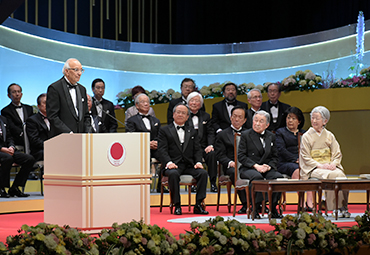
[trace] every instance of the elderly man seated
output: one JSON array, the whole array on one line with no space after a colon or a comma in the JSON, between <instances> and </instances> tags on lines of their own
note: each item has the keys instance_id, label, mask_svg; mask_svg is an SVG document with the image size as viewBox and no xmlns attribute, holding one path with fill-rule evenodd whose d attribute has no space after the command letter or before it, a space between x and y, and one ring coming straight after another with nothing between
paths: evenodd
<instances>
[{"instance_id":1,"label":"elderly man seated","mask_svg":"<svg viewBox=\"0 0 370 255\"><path fill-rule=\"evenodd\" d=\"M202 152L198 135L194 128L185 125L185 123L188 119L190 114L188 107L182 104L177 104L173 110L173 117L174 121L168 125L161 128L159 132L158 141L158 154L161 161L165 168L163 174L168 176L169 186L171 193L171 198L175 208L174 215L182 215L180 196L180 187L179 183L180 179L180 175L191 175L196 179L197 183L196 205L194 207L194 214L209 214L201 206L202 201L206 198L207 172L204 170L201 162L202 158Z\"/></svg>"},{"instance_id":2,"label":"elderly man seated","mask_svg":"<svg viewBox=\"0 0 370 255\"><path fill-rule=\"evenodd\" d=\"M267 130L270 122L270 115L266 111L260 110L255 113L253 117L253 123L252 128L242 133L242 134L239 146L238 155L239 162L242 164L240 168L240 175L242 179L250 179L250 191L254 180L273 179L282 178L282 175L277 170L278 155L275 143L275 135L271 132ZM276 206L282 193L274 192L272 198L273 201L269 201L272 218L283 218L276 209ZM263 199L261 192L256 192L255 203L256 208L258 209ZM261 218L256 209L254 218Z\"/></svg>"}]
</instances>

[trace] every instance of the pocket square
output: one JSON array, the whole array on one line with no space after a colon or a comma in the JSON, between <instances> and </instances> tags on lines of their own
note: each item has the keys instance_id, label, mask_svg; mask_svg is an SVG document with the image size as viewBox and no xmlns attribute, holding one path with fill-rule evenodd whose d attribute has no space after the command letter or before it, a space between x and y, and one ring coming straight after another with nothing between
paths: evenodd
<instances>
[{"instance_id":1,"label":"pocket square","mask_svg":"<svg viewBox=\"0 0 370 255\"><path fill-rule=\"evenodd\" d=\"M84 98L82 98L82 102L84 102Z\"/></svg>"},{"instance_id":2,"label":"pocket square","mask_svg":"<svg viewBox=\"0 0 370 255\"><path fill-rule=\"evenodd\" d=\"M203 121L203 125L207 124L207 121Z\"/></svg>"},{"instance_id":3,"label":"pocket square","mask_svg":"<svg viewBox=\"0 0 370 255\"><path fill-rule=\"evenodd\" d=\"M110 113L108 109L106 112L108 115Z\"/></svg>"},{"instance_id":4,"label":"pocket square","mask_svg":"<svg viewBox=\"0 0 370 255\"><path fill-rule=\"evenodd\" d=\"M154 126L158 126L158 123L155 123Z\"/></svg>"}]
</instances>

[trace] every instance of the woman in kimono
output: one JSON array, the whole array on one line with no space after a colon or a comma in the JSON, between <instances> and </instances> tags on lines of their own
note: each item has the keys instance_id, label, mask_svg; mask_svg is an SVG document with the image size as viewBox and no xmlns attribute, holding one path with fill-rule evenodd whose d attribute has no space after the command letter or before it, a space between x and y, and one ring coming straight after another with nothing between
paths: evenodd
<instances>
[{"instance_id":1,"label":"woman in kimono","mask_svg":"<svg viewBox=\"0 0 370 255\"><path fill-rule=\"evenodd\" d=\"M325 128L330 118L330 113L328 109L323 106L317 106L310 112L311 122L311 127L302 137L299 159L299 162L301 170L301 178L304 179L314 178L321 179L334 179L338 177L346 177L341 162L342 156L339 144L333 134ZM348 201L348 191L340 191L338 197L339 217L350 217L347 207ZM333 210L335 205L335 196L334 191L326 191L326 199L328 210ZM307 195L307 202L308 206L312 205L312 196Z\"/></svg>"}]
</instances>

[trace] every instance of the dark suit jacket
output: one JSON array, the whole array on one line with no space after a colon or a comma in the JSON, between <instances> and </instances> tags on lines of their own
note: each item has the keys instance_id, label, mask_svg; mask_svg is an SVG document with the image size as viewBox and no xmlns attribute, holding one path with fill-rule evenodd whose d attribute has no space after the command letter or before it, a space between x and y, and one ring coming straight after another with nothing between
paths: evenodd
<instances>
[{"instance_id":1,"label":"dark suit jacket","mask_svg":"<svg viewBox=\"0 0 370 255\"><path fill-rule=\"evenodd\" d=\"M36 155L36 153L44 149L44 141L46 141L49 137L50 136L49 131L45 122L42 115L38 112L38 113L34 115L27 119L26 124L26 128L27 136L29 140L31 155Z\"/></svg>"},{"instance_id":2,"label":"dark suit jacket","mask_svg":"<svg viewBox=\"0 0 370 255\"><path fill-rule=\"evenodd\" d=\"M249 129L242 133L242 134L238 150L238 159L241 164L240 171L252 169L254 164L266 164L270 166L272 170L277 170L277 166L278 158L277 149L275 143L275 134L267 130L265 132L265 147L264 149L260 140L259 134L252 129Z\"/></svg>"},{"instance_id":3,"label":"dark suit jacket","mask_svg":"<svg viewBox=\"0 0 370 255\"><path fill-rule=\"evenodd\" d=\"M150 132L150 140L153 141L153 140L158 141L158 135L161 125L159 120L155 117L151 116L150 118L151 130L149 131L146 127L144 123L140 114L138 114L129 118L126 123L126 132ZM157 158L157 150L151 150L151 157Z\"/></svg>"},{"instance_id":4,"label":"dark suit jacket","mask_svg":"<svg viewBox=\"0 0 370 255\"><path fill-rule=\"evenodd\" d=\"M278 115L277 122L275 123L273 123L273 121L270 109L271 107L269 99L268 101L262 103L261 108L263 110L264 110L270 114L270 124L268 128L268 130L272 131L276 131L278 128L287 126L286 125L285 114L284 114L286 110L291 106L289 105L278 101Z\"/></svg>"},{"instance_id":5,"label":"dark suit jacket","mask_svg":"<svg viewBox=\"0 0 370 255\"><path fill-rule=\"evenodd\" d=\"M15 147L15 145L12 137L10 131L7 119L3 116L0 115L0 124L2 132L3 139L0 139L0 150L2 147L6 147L7 148L11 146Z\"/></svg>"},{"instance_id":6,"label":"dark suit jacket","mask_svg":"<svg viewBox=\"0 0 370 255\"><path fill-rule=\"evenodd\" d=\"M15 107L11 102L8 106L4 107L1 111L1 115L2 115L7 118L8 123L10 131L15 143L18 145L24 145L23 124L23 123L18 114ZM24 104L21 104L22 106L25 122L30 116L34 115L32 106Z\"/></svg>"},{"instance_id":7,"label":"dark suit jacket","mask_svg":"<svg viewBox=\"0 0 370 255\"><path fill-rule=\"evenodd\" d=\"M94 128L92 123L91 125L92 127L92 132L97 133L107 133L106 128L106 127L101 120L101 118L100 117L96 115L92 115L90 111L89 113L91 117L90 116L90 120L92 118L93 123L94 121ZM95 131L94 129L95 126Z\"/></svg>"},{"instance_id":8,"label":"dark suit jacket","mask_svg":"<svg viewBox=\"0 0 370 255\"><path fill-rule=\"evenodd\" d=\"M182 103L185 105L187 105L186 99L185 101L182 96L180 98L174 99L169 102L169 104L167 112L167 124L169 124L173 122L173 109L177 104ZM202 105L201 110L203 110L205 113L205 107L203 103L203 107Z\"/></svg>"},{"instance_id":9,"label":"dark suit jacket","mask_svg":"<svg viewBox=\"0 0 370 255\"><path fill-rule=\"evenodd\" d=\"M91 123L87 103L86 89L82 85L78 84L76 88L77 102L77 107L79 110L79 115L77 116L67 85L67 82L63 76L62 78L49 86L47 92L47 99L46 104L47 114L50 124L50 130L51 138L62 133L69 133L73 130L73 133L79 133L92 132Z\"/></svg>"},{"instance_id":10,"label":"dark suit jacket","mask_svg":"<svg viewBox=\"0 0 370 255\"><path fill-rule=\"evenodd\" d=\"M251 108L247 110L246 114L247 119L244 125L245 128L248 129L252 128L253 122L253 116L255 112L251 109L253 108Z\"/></svg>"},{"instance_id":11,"label":"dark suit jacket","mask_svg":"<svg viewBox=\"0 0 370 255\"><path fill-rule=\"evenodd\" d=\"M214 104L213 103L212 118L212 122L214 130L216 131L221 128L222 130L228 128L231 124L230 118L226 107L226 101L225 99L221 101ZM236 104L248 109L248 105L246 103L242 102L236 100Z\"/></svg>"},{"instance_id":12,"label":"dark suit jacket","mask_svg":"<svg viewBox=\"0 0 370 255\"><path fill-rule=\"evenodd\" d=\"M117 129L118 125L116 120L106 114L107 113L111 115L115 118L115 114L114 107L113 103L103 98L102 99L101 103L103 107L102 118L101 116L101 121L105 127L106 132L113 133L117 132ZM95 104L96 99L92 96L92 104L91 111L93 116L98 116L97 110L96 107L96 102Z\"/></svg>"},{"instance_id":13,"label":"dark suit jacket","mask_svg":"<svg viewBox=\"0 0 370 255\"><path fill-rule=\"evenodd\" d=\"M204 150L207 146L212 145L214 145L215 139L215 133L211 122L210 121L210 115L207 113L201 110L199 110L198 123L198 136L200 140L202 149ZM186 124L193 128L194 128L191 115L186 123Z\"/></svg>"},{"instance_id":14,"label":"dark suit jacket","mask_svg":"<svg viewBox=\"0 0 370 255\"><path fill-rule=\"evenodd\" d=\"M235 160L234 151L234 133L231 127L230 126L220 132L219 132L216 138L215 146L215 150L217 159L224 167L224 169L227 169L228 165L229 162ZM241 132L245 131L245 129L242 129Z\"/></svg>"},{"instance_id":15,"label":"dark suit jacket","mask_svg":"<svg viewBox=\"0 0 370 255\"><path fill-rule=\"evenodd\" d=\"M159 132L158 139L158 156L160 160L164 166L171 161L177 165L180 163L180 162L192 167L198 162L202 162L202 151L200 145L199 138L196 131L188 126L185 126L185 134L184 143L185 144L181 145L179 140L177 131L173 123L168 125L161 128Z\"/></svg>"}]
</instances>

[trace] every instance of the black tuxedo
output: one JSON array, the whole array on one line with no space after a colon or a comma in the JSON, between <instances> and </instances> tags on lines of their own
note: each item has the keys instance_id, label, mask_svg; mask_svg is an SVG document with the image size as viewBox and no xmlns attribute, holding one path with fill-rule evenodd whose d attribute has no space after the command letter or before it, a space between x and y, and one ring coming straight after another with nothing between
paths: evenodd
<instances>
[{"instance_id":1,"label":"black tuxedo","mask_svg":"<svg viewBox=\"0 0 370 255\"><path fill-rule=\"evenodd\" d=\"M31 155L20 152L15 149L13 156L7 153L0 152L0 188L10 187L10 174L11 168L13 163L16 163L22 167L16 176L16 177L13 183L12 187L20 187L18 186L24 187L27 181L28 176L33 167L35 160ZM2 131L2 135L0 137L0 149L3 147L9 148L10 147L15 147L14 142L10 132L9 126L7 120L4 116L0 116L0 126Z\"/></svg>"},{"instance_id":2,"label":"black tuxedo","mask_svg":"<svg viewBox=\"0 0 370 255\"><path fill-rule=\"evenodd\" d=\"M167 124L168 124L172 123L174 119L173 118L173 109L177 104L181 103L185 105L187 105L187 101L181 96L181 97L176 99L172 99L169 103L168 109L167 112ZM205 112L205 108L204 103L201 108L201 110Z\"/></svg>"},{"instance_id":3,"label":"black tuxedo","mask_svg":"<svg viewBox=\"0 0 370 255\"><path fill-rule=\"evenodd\" d=\"M244 125L246 129L248 129L252 128L253 124L253 117L255 113L252 109L253 108L251 108L247 110L246 115L247 120L246 121Z\"/></svg>"},{"instance_id":4,"label":"black tuxedo","mask_svg":"<svg viewBox=\"0 0 370 255\"><path fill-rule=\"evenodd\" d=\"M283 103L279 101L277 102L278 108L278 117L276 122L274 124L273 120L270 108L271 108L271 104L269 100L267 101L262 103L261 108L261 110L264 110L270 114L270 124L268 128L268 130L272 131L276 131L277 129L281 127L286 127L285 112L290 106L290 105Z\"/></svg>"},{"instance_id":5,"label":"black tuxedo","mask_svg":"<svg viewBox=\"0 0 370 255\"><path fill-rule=\"evenodd\" d=\"M77 107L79 114L77 116L73 102L69 92L68 84L65 78L63 77L49 86L47 92L47 99L46 103L47 115L50 122L50 128L51 138L62 133L81 133L92 132L91 122L88 109L86 91L85 87L79 84L76 87L76 97Z\"/></svg>"},{"instance_id":6,"label":"black tuxedo","mask_svg":"<svg viewBox=\"0 0 370 255\"><path fill-rule=\"evenodd\" d=\"M273 179L282 178L282 176L277 170L278 157L277 150L275 143L275 136L271 131L265 130L264 140L265 144L265 148L264 149L260 139L260 135L252 129L249 129L242 133L242 134L238 150L238 158L241 165L240 170L241 178L248 179L250 180L250 190L254 180ZM270 166L272 169L264 173L260 173L253 167L256 163L260 165L266 164ZM273 204L272 210L276 209L274 206L276 205L280 197L280 193L274 193L273 196L272 206ZM263 200L261 192L256 192L256 203L259 203Z\"/></svg>"},{"instance_id":7,"label":"black tuxedo","mask_svg":"<svg viewBox=\"0 0 370 255\"><path fill-rule=\"evenodd\" d=\"M234 150L234 132L230 125L229 127L225 129L218 133L216 140L215 146L216 156L219 162L221 163L224 170L225 174L229 175L231 180L234 185L235 183L235 168L232 167L228 168L228 165L230 161L235 161ZM245 206L247 202L245 190L238 190L238 194L240 200ZM246 129L242 129L241 132L245 130Z\"/></svg>"},{"instance_id":8,"label":"black tuxedo","mask_svg":"<svg viewBox=\"0 0 370 255\"><path fill-rule=\"evenodd\" d=\"M211 151L207 153L203 150L210 145L214 145L215 138L215 134L214 130L210 121L210 115L200 109L197 114L198 118L198 129L197 130L200 141L203 154L203 158L204 158L208 167L208 172L211 184L216 185L217 173L217 163L215 151ZM192 118L192 114L188 120L186 124L193 128L194 128Z\"/></svg>"},{"instance_id":9,"label":"black tuxedo","mask_svg":"<svg viewBox=\"0 0 370 255\"><path fill-rule=\"evenodd\" d=\"M91 127L91 132L96 133L106 133L106 127L103 123L100 117L96 115L92 115L91 111L89 111Z\"/></svg>"},{"instance_id":10,"label":"black tuxedo","mask_svg":"<svg viewBox=\"0 0 370 255\"><path fill-rule=\"evenodd\" d=\"M102 116L100 120L103 123L105 132L113 133L117 132L117 129L118 125L116 120L106 114L107 113L111 115L115 118L115 114L114 107L113 103L103 98L102 99L101 103L103 107ZM98 113L96 107L97 101L93 96L92 99L92 104L91 111L93 116L98 116ZM102 132L101 130L100 133Z\"/></svg>"},{"instance_id":11,"label":"black tuxedo","mask_svg":"<svg viewBox=\"0 0 370 255\"><path fill-rule=\"evenodd\" d=\"M23 125L24 123L27 119L28 118L34 114L32 106L24 104L21 104L23 111L24 118L24 122L22 121L17 112L14 104L10 103L8 106L4 107L1 111L1 115L2 115L7 118L8 123L10 131L16 145L23 145L24 147L24 134Z\"/></svg>"},{"instance_id":12,"label":"black tuxedo","mask_svg":"<svg viewBox=\"0 0 370 255\"><path fill-rule=\"evenodd\" d=\"M151 127L151 130L149 131L146 127L142 119L142 115L138 114L129 118L126 123L126 132L150 132L150 137L150 141L154 141L152 140L158 141L158 135L161 125L159 120L155 117L149 115L149 119ZM151 157L153 158L157 158L157 150L151 150Z\"/></svg>"},{"instance_id":13,"label":"black tuxedo","mask_svg":"<svg viewBox=\"0 0 370 255\"><path fill-rule=\"evenodd\" d=\"M216 133L218 129L222 129L222 130L227 128L230 127L231 123L230 118L226 105L226 99L225 99L221 101L214 104L213 103L212 118L212 123L215 131ZM243 107L247 110L248 109L248 105L246 103L236 100L236 105L239 105Z\"/></svg>"},{"instance_id":14,"label":"black tuxedo","mask_svg":"<svg viewBox=\"0 0 370 255\"><path fill-rule=\"evenodd\" d=\"M179 167L176 169L165 169L163 174L168 176L169 180L169 186L171 193L171 197L174 205L180 205L180 191L179 182L181 174L188 174L193 176L197 181L197 193L196 198L197 204L200 204L206 196L207 176L207 172L203 169L195 169L194 166L197 162L202 162L202 153L198 136L196 131L188 126L185 126L184 144L181 144L179 138L175 125L172 123L161 128L158 137L158 156L164 167L171 161Z\"/></svg>"},{"instance_id":15,"label":"black tuxedo","mask_svg":"<svg viewBox=\"0 0 370 255\"><path fill-rule=\"evenodd\" d=\"M35 158L36 161L42 160L45 158L43 157L44 151L44 141L45 141L50 137L50 133L48 128L44 120L44 116L39 112L38 113L34 115L27 119L26 124L26 130L27 136L29 140L30 150L31 155Z\"/></svg>"}]
</instances>

